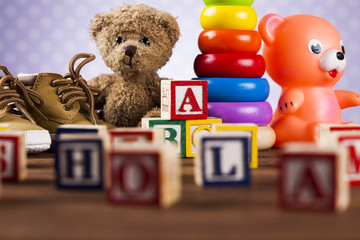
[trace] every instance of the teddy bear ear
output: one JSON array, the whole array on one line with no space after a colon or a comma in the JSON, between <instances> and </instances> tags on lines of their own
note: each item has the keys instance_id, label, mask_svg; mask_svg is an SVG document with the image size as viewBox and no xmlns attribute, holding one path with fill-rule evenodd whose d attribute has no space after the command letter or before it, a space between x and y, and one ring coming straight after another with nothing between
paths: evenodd
<instances>
[{"instance_id":1,"label":"teddy bear ear","mask_svg":"<svg viewBox=\"0 0 360 240\"><path fill-rule=\"evenodd\" d=\"M90 25L90 32L92 37L95 38L96 38L97 34L105 27L109 25L111 21L111 16L107 13L103 13L99 14L96 14L94 18L94 19L91 20Z\"/></svg>"},{"instance_id":2,"label":"teddy bear ear","mask_svg":"<svg viewBox=\"0 0 360 240\"><path fill-rule=\"evenodd\" d=\"M173 45L178 41L180 35L180 31L179 26L175 18L169 14L167 13L162 13L165 15L159 18L161 19L160 23L160 27L161 25L165 30L170 40Z\"/></svg>"},{"instance_id":3,"label":"teddy bear ear","mask_svg":"<svg viewBox=\"0 0 360 240\"><path fill-rule=\"evenodd\" d=\"M268 14L261 19L258 29L261 36L265 44L270 45L274 42L275 38L276 29L284 20L282 17L276 14Z\"/></svg>"}]
</instances>

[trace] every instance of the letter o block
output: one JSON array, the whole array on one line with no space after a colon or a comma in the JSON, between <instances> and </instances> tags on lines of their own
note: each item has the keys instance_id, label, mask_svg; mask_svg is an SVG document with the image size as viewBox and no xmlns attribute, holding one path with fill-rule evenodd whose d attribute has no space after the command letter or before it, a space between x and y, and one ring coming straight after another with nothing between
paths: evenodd
<instances>
[{"instance_id":1,"label":"letter o block","mask_svg":"<svg viewBox=\"0 0 360 240\"><path fill-rule=\"evenodd\" d=\"M108 195L110 203L119 204L150 205L156 205L164 207L169 206L178 201L181 195L181 169L180 162L173 148L157 148L150 146L140 150L136 148L124 150L120 150L110 153L110 187L108 191Z\"/></svg>"},{"instance_id":2,"label":"letter o block","mask_svg":"<svg viewBox=\"0 0 360 240\"><path fill-rule=\"evenodd\" d=\"M208 90L207 81L193 81L195 80L179 81L163 80L161 83L161 119L174 120L201 119L207 119L208 113L207 102L208 104Z\"/></svg>"}]
</instances>

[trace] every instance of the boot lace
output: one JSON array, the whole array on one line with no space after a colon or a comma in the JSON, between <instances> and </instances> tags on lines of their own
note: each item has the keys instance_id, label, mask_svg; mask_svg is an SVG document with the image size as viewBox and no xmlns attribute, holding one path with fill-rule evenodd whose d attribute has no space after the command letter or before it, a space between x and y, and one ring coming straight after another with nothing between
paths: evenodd
<instances>
[{"instance_id":1,"label":"boot lace","mask_svg":"<svg viewBox=\"0 0 360 240\"><path fill-rule=\"evenodd\" d=\"M98 118L95 108L95 103L94 96L100 95L100 91L95 88L88 86L87 81L81 76L80 72L83 66L95 59L95 56L91 54L81 53L74 56L71 60L69 64L69 73L64 75L62 79L57 79L52 81L51 84L52 87L58 87L57 91L60 101L64 106L65 110L70 111L72 108L74 103L79 102L83 102L89 105L88 113L90 114L90 119L93 124L97 124ZM75 62L80 59L85 58L79 65L75 68Z\"/></svg>"},{"instance_id":2,"label":"boot lace","mask_svg":"<svg viewBox=\"0 0 360 240\"><path fill-rule=\"evenodd\" d=\"M5 75L0 78L0 109L5 108L5 113L7 112L19 115L24 114L31 122L35 123L34 119L31 116L28 111L29 107L39 114L40 117L46 120L48 119L42 114L38 108L44 104L44 101L41 95L31 89L27 88L20 82L18 78L13 76L4 65L0 65L0 70L2 70Z\"/></svg>"}]
</instances>

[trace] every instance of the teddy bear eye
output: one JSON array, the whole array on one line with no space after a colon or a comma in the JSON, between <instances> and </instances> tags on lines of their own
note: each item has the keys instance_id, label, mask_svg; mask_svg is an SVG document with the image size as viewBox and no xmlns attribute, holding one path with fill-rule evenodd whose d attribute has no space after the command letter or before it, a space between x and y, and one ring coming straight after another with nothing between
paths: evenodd
<instances>
[{"instance_id":1,"label":"teddy bear eye","mask_svg":"<svg viewBox=\"0 0 360 240\"><path fill-rule=\"evenodd\" d=\"M140 42L148 46L150 46L150 42L148 38L144 37L144 38L140 40Z\"/></svg>"},{"instance_id":2,"label":"teddy bear eye","mask_svg":"<svg viewBox=\"0 0 360 240\"><path fill-rule=\"evenodd\" d=\"M121 37L116 37L115 42L119 44L123 43L124 42L126 41Z\"/></svg>"},{"instance_id":3,"label":"teddy bear eye","mask_svg":"<svg viewBox=\"0 0 360 240\"><path fill-rule=\"evenodd\" d=\"M323 48L323 47L322 43L318 40L317 39L313 39L309 42L308 46L309 50L313 53L318 54L320 54Z\"/></svg>"},{"instance_id":4,"label":"teddy bear eye","mask_svg":"<svg viewBox=\"0 0 360 240\"><path fill-rule=\"evenodd\" d=\"M344 45L343 40L340 40L340 46L343 53L344 55L345 53L345 49Z\"/></svg>"}]
</instances>

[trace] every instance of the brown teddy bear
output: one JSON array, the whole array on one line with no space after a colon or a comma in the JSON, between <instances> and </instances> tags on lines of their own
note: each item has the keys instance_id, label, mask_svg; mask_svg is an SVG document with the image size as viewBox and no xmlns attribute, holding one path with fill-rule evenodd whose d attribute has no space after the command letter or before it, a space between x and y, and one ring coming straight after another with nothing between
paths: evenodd
<instances>
[{"instance_id":1,"label":"brown teddy bear","mask_svg":"<svg viewBox=\"0 0 360 240\"><path fill-rule=\"evenodd\" d=\"M91 21L90 30L105 63L115 73L101 75L93 79L89 83L90 86L98 88L101 92L100 96L96 100L96 105L97 109L103 109L103 117L105 121L113 124L119 127L128 127L137 126L143 117L156 117L160 116L160 83L162 79L158 76L157 71L166 64L172 54L172 50L179 37L180 33L178 24L175 18L166 12L158 10L143 4L137 4L133 5L125 5L113 9L107 13L96 14L94 19Z\"/></svg>"}]
</instances>

